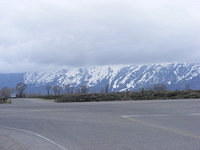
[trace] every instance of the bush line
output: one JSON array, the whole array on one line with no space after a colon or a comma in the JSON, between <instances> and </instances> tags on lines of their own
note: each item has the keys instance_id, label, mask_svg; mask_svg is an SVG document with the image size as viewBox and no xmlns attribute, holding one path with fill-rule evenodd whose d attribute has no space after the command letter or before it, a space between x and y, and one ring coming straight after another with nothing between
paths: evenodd
<instances>
[{"instance_id":1,"label":"bush line","mask_svg":"<svg viewBox=\"0 0 200 150\"><path fill-rule=\"evenodd\" d=\"M188 90L186 91L150 91L130 92L126 92L106 93L98 93L78 94L68 94L60 95L54 96L56 95L44 96L35 95L33 96L27 96L30 97L35 98L52 99L56 101L54 102L89 102L108 101L116 101L135 100L133 101L142 100L146 100L173 99L191 99L200 98L200 91Z\"/></svg>"}]
</instances>

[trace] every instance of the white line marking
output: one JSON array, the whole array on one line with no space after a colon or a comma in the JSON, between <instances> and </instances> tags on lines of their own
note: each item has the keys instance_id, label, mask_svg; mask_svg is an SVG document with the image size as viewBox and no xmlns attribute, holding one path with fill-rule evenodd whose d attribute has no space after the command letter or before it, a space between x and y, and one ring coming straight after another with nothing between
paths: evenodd
<instances>
[{"instance_id":1,"label":"white line marking","mask_svg":"<svg viewBox=\"0 0 200 150\"><path fill-rule=\"evenodd\" d=\"M192 116L200 116L200 113L189 113L187 114L143 114L129 115L122 115L121 118L126 118L124 119L129 118L133 118L148 117L172 117L177 116L175 117L180 116L189 116L187 117Z\"/></svg>"},{"instance_id":2,"label":"white line marking","mask_svg":"<svg viewBox=\"0 0 200 150\"><path fill-rule=\"evenodd\" d=\"M125 118L129 118L134 117L132 118L137 117L166 117L171 115L165 114L153 114L151 115L124 115L120 117Z\"/></svg>"},{"instance_id":3,"label":"white line marking","mask_svg":"<svg viewBox=\"0 0 200 150\"><path fill-rule=\"evenodd\" d=\"M129 115L123 115L125 116L121 116L121 118L129 120L143 125L146 126L157 129L159 129L170 132L184 136L193 138L198 139L200 140L200 136L196 135L193 135L195 134L189 132L189 131L182 130L175 128L171 128L167 127L157 124L151 123L147 121L138 119L137 117L132 117Z\"/></svg>"},{"instance_id":4,"label":"white line marking","mask_svg":"<svg viewBox=\"0 0 200 150\"><path fill-rule=\"evenodd\" d=\"M200 116L200 113L191 113L191 116Z\"/></svg>"},{"instance_id":5,"label":"white line marking","mask_svg":"<svg viewBox=\"0 0 200 150\"><path fill-rule=\"evenodd\" d=\"M62 150L68 150L63 146L48 138L42 135L40 135L40 134L29 130L21 129L17 128L5 127L1 125L0 126L2 127L9 130L13 130L23 132L27 134L35 136L40 138L50 143L51 144L55 145L57 147Z\"/></svg>"}]
</instances>

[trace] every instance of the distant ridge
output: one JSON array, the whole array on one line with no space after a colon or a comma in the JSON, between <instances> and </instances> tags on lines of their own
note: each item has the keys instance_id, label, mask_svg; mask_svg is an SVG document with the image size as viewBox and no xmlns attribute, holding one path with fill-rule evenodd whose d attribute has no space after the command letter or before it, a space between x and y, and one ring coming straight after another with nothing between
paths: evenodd
<instances>
[{"instance_id":1,"label":"distant ridge","mask_svg":"<svg viewBox=\"0 0 200 150\"><path fill-rule=\"evenodd\" d=\"M77 67L71 68L59 69L55 71L43 72L33 72L10 74L0 74L0 86L3 87L3 86L14 87L17 82L25 82L28 86L30 91L35 91L39 90L45 92L45 85L58 85L62 87L68 85L75 88L79 88L81 86L87 86L91 92L98 92L107 86L109 86L109 91L112 92L130 90L138 90L142 88L150 88L156 84L162 84L166 86L170 90L182 90L186 88L195 89L200 89L200 64L178 63L168 63L164 64L160 64L138 65L109 65L103 66Z\"/></svg>"},{"instance_id":2,"label":"distant ridge","mask_svg":"<svg viewBox=\"0 0 200 150\"><path fill-rule=\"evenodd\" d=\"M64 86L66 85L70 85L74 87L78 87L84 85L90 88L91 91L99 91L103 86L109 85L109 91L116 91L135 90L143 88L148 88L156 84L162 84L166 85L169 89L173 90L180 89L188 88L195 89L200 89L200 64L175 63L168 63L164 64L160 64L138 65L116 65L96 66L76 68L68 68L55 71L45 72L24 73L24 79L25 83L38 86L42 86L48 84Z\"/></svg>"}]
</instances>

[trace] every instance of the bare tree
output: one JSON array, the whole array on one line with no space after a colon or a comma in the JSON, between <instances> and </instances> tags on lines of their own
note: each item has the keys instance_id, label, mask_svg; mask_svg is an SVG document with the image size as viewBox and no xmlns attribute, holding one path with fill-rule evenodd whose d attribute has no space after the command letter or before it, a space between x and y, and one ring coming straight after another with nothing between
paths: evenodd
<instances>
[{"instance_id":1,"label":"bare tree","mask_svg":"<svg viewBox=\"0 0 200 150\"><path fill-rule=\"evenodd\" d=\"M74 94L75 90L75 87L71 86L70 85L69 92L70 94Z\"/></svg>"},{"instance_id":2,"label":"bare tree","mask_svg":"<svg viewBox=\"0 0 200 150\"><path fill-rule=\"evenodd\" d=\"M107 85L101 86L100 93L108 93L109 91L109 84L105 84Z\"/></svg>"},{"instance_id":3,"label":"bare tree","mask_svg":"<svg viewBox=\"0 0 200 150\"><path fill-rule=\"evenodd\" d=\"M80 93L84 94L88 92L88 87L84 85L80 87Z\"/></svg>"},{"instance_id":4,"label":"bare tree","mask_svg":"<svg viewBox=\"0 0 200 150\"><path fill-rule=\"evenodd\" d=\"M105 87L105 93L108 93L109 91L109 85L108 83Z\"/></svg>"},{"instance_id":5,"label":"bare tree","mask_svg":"<svg viewBox=\"0 0 200 150\"><path fill-rule=\"evenodd\" d=\"M48 97L50 95L50 91L52 87L50 86L52 85L46 85L46 88L45 86L47 93Z\"/></svg>"},{"instance_id":6,"label":"bare tree","mask_svg":"<svg viewBox=\"0 0 200 150\"><path fill-rule=\"evenodd\" d=\"M25 83L21 82L17 84L16 87L17 97L24 97L25 96L24 92L27 86Z\"/></svg>"},{"instance_id":7,"label":"bare tree","mask_svg":"<svg viewBox=\"0 0 200 150\"><path fill-rule=\"evenodd\" d=\"M53 86L53 88L52 88L55 96L57 96L61 94L61 92L62 88L60 86L56 85L57 86Z\"/></svg>"},{"instance_id":8,"label":"bare tree","mask_svg":"<svg viewBox=\"0 0 200 150\"><path fill-rule=\"evenodd\" d=\"M12 91L12 89L10 88L5 87L1 89L0 92L0 97L3 98L7 99L7 98L11 97Z\"/></svg>"},{"instance_id":9,"label":"bare tree","mask_svg":"<svg viewBox=\"0 0 200 150\"><path fill-rule=\"evenodd\" d=\"M65 84L64 90L66 94L69 94L70 92L70 84L66 85Z\"/></svg>"}]
</instances>

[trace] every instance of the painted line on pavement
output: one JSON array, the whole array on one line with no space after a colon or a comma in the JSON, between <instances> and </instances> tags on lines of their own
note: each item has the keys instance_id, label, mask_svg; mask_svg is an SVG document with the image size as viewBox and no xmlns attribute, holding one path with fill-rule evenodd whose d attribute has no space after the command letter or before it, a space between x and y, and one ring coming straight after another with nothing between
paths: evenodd
<instances>
[{"instance_id":1,"label":"painted line on pavement","mask_svg":"<svg viewBox=\"0 0 200 150\"><path fill-rule=\"evenodd\" d=\"M12 130L25 133L25 134L32 135L36 137L40 138L46 141L62 150L68 150L63 146L48 138L38 133L28 130L16 128L11 127L7 127L0 125L1 127L5 129Z\"/></svg>"},{"instance_id":2,"label":"painted line on pavement","mask_svg":"<svg viewBox=\"0 0 200 150\"><path fill-rule=\"evenodd\" d=\"M191 133L187 131L182 130L174 128L170 128L160 125L152 123L146 122L148 121L141 120L136 117L132 117L135 115L125 115L121 116L122 119L126 119L132 121L143 125L149 127L157 129L159 129L170 132L183 136L193 138L200 140L200 136L194 135Z\"/></svg>"}]
</instances>

